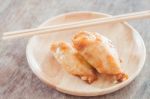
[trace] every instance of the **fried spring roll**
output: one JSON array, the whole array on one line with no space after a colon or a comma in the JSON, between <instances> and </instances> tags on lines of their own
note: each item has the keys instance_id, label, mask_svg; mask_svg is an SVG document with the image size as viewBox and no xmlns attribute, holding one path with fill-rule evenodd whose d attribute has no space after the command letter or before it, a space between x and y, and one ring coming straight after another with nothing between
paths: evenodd
<instances>
[{"instance_id":1,"label":"fried spring roll","mask_svg":"<svg viewBox=\"0 0 150 99\"><path fill-rule=\"evenodd\" d=\"M120 62L117 51L116 50L114 46L113 46L111 41L105 37L97 33L92 33L84 31L83 32L79 32L74 35L72 39L73 43L74 46L79 53L84 57L86 61L92 65L99 73L104 74L113 75L113 78L114 76L116 80L120 82L127 79L129 77L124 73L123 72L120 67Z\"/></svg>"},{"instance_id":2,"label":"fried spring roll","mask_svg":"<svg viewBox=\"0 0 150 99\"><path fill-rule=\"evenodd\" d=\"M79 55L73 47L68 44L64 42L55 42L51 44L50 48L51 52L54 56L57 61L63 66L66 71L73 75L80 77L80 78L88 83L91 83L97 79L97 77L92 67L85 61L83 57Z\"/></svg>"}]
</instances>

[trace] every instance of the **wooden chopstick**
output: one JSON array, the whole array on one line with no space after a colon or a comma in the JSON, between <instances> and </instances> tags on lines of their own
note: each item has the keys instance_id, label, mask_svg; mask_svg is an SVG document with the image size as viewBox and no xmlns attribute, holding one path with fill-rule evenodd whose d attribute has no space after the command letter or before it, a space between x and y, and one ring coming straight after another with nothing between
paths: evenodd
<instances>
[{"instance_id":1,"label":"wooden chopstick","mask_svg":"<svg viewBox=\"0 0 150 99\"><path fill-rule=\"evenodd\" d=\"M72 29L75 28L84 27L88 26L102 24L104 23L119 22L133 20L137 19L141 19L150 18L150 11L140 11L142 12L137 12L125 14L122 15L112 16L104 18L100 18L88 20L77 22L76 22L65 24L50 26L38 28L28 29L19 31L9 32L3 33L3 39L7 39L11 38L22 37L36 35L46 34L54 32L58 32L64 30Z\"/></svg>"}]
</instances>

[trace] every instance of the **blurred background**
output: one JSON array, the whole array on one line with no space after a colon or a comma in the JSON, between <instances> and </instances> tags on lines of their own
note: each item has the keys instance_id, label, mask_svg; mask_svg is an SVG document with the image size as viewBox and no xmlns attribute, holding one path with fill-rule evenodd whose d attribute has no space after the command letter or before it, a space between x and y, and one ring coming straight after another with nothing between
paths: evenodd
<instances>
[{"instance_id":1,"label":"blurred background","mask_svg":"<svg viewBox=\"0 0 150 99\"><path fill-rule=\"evenodd\" d=\"M150 10L150 0L0 0L0 35L1 37L3 32L18 30L30 28L37 27L45 21L50 18L61 14L70 12L75 11L92 11L101 12L113 15L121 14L139 11ZM0 99L83 99L88 99L92 97L77 97L63 94L51 88L50 88L38 79L32 72L29 68L28 65L25 54L26 45L29 38L20 38L22 39L17 39L4 41L0 40ZM91 99L150 99L150 42L150 18L145 20L140 20L129 22L141 35L145 43L147 51L147 56L145 64L143 69L140 74L131 84L120 90L111 94L106 95L102 96L94 97Z\"/></svg>"}]
</instances>

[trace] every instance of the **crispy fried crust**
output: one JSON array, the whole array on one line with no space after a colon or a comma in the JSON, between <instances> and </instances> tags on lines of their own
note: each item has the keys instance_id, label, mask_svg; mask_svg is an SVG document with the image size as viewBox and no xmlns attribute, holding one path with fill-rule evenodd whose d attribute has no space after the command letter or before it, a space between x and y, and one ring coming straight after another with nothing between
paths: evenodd
<instances>
[{"instance_id":1,"label":"crispy fried crust","mask_svg":"<svg viewBox=\"0 0 150 99\"><path fill-rule=\"evenodd\" d=\"M128 78L126 74L122 72L121 68L120 67L120 63L118 55L116 50L112 44L110 40L109 40L105 37L97 33L92 33L84 31L83 31L75 34L72 39L73 45L80 54L84 57L86 61L92 65L98 72L104 74L115 75L117 80L119 81L123 81L123 80Z\"/></svg>"},{"instance_id":2,"label":"crispy fried crust","mask_svg":"<svg viewBox=\"0 0 150 99\"><path fill-rule=\"evenodd\" d=\"M82 56L78 53L68 44L64 42L55 42L51 44L50 48L51 52L54 56L57 61L63 66L66 71L73 75L80 77L80 78L88 83L91 83L97 79L97 77L92 67L86 62Z\"/></svg>"}]
</instances>

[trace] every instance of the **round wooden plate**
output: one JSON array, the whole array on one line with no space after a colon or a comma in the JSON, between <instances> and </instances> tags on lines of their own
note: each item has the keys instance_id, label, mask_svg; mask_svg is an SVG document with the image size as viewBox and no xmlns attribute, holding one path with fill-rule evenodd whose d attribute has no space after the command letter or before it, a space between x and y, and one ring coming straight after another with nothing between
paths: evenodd
<instances>
[{"instance_id":1,"label":"round wooden plate","mask_svg":"<svg viewBox=\"0 0 150 99\"><path fill-rule=\"evenodd\" d=\"M118 23L104 24L95 26L85 27L67 30L62 31L58 33L52 33L45 35L39 36L35 36L30 39L27 46L26 53L27 59L30 67L35 74L44 82L53 87L57 90L68 94L80 96L91 96L102 95L110 93L115 91L127 85L128 84L138 75L142 68L145 60L146 52L144 44L142 39L139 33L128 24L125 22L121 22L123 23ZM98 80L91 84L88 84L83 81L77 77L73 76L69 74L59 65L50 52L49 48L50 46L51 41L58 41L63 40L67 42L71 43L71 38L73 34L82 30L100 33L110 39L116 47L118 51L121 61L122 59L121 65L123 70L129 75L129 79L123 82L118 84L114 84L110 82L107 78L101 77L100 76ZM102 13L90 12L71 12L73 13L64 14L53 18L47 21L40 26L42 26L53 25L66 23L83 20L107 17L110 16Z\"/></svg>"}]
</instances>

